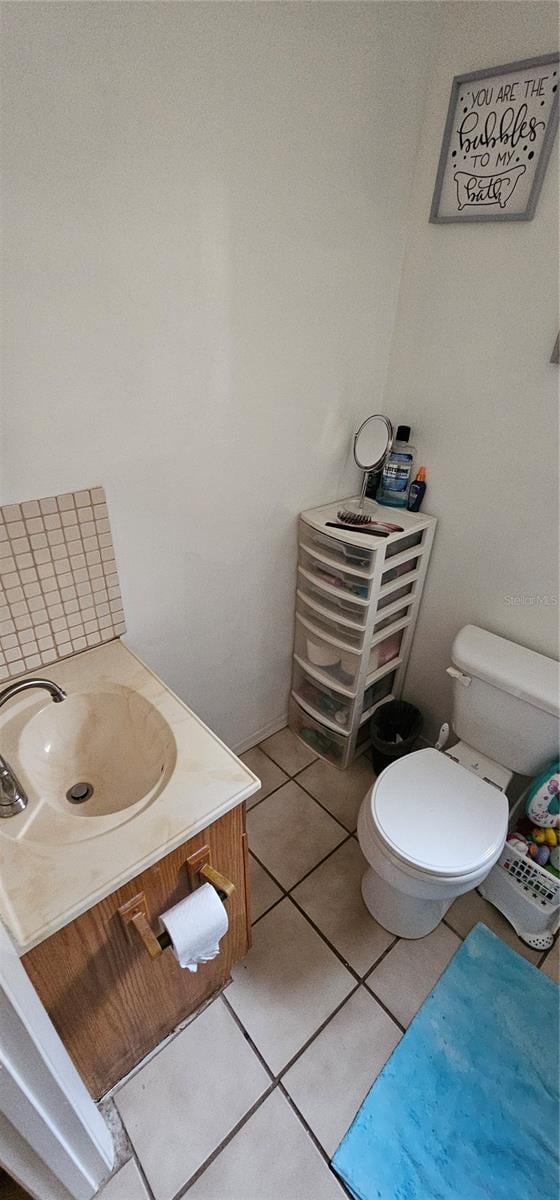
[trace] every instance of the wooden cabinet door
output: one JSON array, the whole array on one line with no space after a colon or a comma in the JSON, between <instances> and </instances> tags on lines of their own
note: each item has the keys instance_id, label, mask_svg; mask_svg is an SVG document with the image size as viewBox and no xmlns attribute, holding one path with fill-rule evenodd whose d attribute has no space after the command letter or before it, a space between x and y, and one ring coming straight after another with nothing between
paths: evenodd
<instances>
[{"instance_id":1,"label":"wooden cabinet door","mask_svg":"<svg viewBox=\"0 0 560 1200\"><path fill-rule=\"evenodd\" d=\"M247 887L244 805L239 806L23 956L22 962L72 1059L94 1098L100 1098L201 1003L228 980L233 964L247 953L250 944ZM152 960L133 928L126 932L117 910L143 890L152 927L157 932L158 916L190 892L189 877L185 865L188 855L206 845L210 847L212 865L235 884L235 892L227 902L230 929L221 941L219 957L198 967L196 974L179 967L170 948Z\"/></svg>"}]
</instances>

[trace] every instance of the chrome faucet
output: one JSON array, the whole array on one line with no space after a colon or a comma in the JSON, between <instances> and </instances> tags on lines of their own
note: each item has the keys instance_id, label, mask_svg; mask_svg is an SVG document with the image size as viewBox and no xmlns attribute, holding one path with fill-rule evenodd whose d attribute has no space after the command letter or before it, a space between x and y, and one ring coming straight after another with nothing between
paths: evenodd
<instances>
[{"instance_id":1,"label":"chrome faucet","mask_svg":"<svg viewBox=\"0 0 560 1200\"><path fill-rule=\"evenodd\" d=\"M0 753L0 818L5 818L15 815L24 810L28 802L28 798L15 773L5 758ZM19 681L8 686L0 692L0 708L5 703L23 691L35 688L40 688L48 691L54 703L62 702L66 697L66 693L56 684L50 680L39 678L31 678Z\"/></svg>"}]
</instances>

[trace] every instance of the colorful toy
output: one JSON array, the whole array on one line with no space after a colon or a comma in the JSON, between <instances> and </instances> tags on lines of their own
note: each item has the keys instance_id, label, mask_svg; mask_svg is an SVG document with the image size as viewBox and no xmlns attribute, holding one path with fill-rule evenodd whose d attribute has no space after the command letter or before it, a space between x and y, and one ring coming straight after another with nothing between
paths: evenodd
<instances>
[{"instance_id":1,"label":"colorful toy","mask_svg":"<svg viewBox=\"0 0 560 1200\"><path fill-rule=\"evenodd\" d=\"M560 830L550 827L537 827L532 830L529 836L517 829L507 835L507 844L518 853L529 858L538 865L546 869L556 876L560 878ZM523 818L521 823L524 828L527 824L526 818Z\"/></svg>"},{"instance_id":2,"label":"colorful toy","mask_svg":"<svg viewBox=\"0 0 560 1200\"><path fill-rule=\"evenodd\" d=\"M534 843L529 843L528 850L529 857L535 861L540 866L546 866L549 860L550 854L550 847L543 845L538 845Z\"/></svg>"},{"instance_id":3,"label":"colorful toy","mask_svg":"<svg viewBox=\"0 0 560 1200\"><path fill-rule=\"evenodd\" d=\"M529 791L527 799L526 812L530 820L537 826L545 828L560 829L560 762L555 762L548 767L534 782Z\"/></svg>"},{"instance_id":4,"label":"colorful toy","mask_svg":"<svg viewBox=\"0 0 560 1200\"><path fill-rule=\"evenodd\" d=\"M507 836L507 843L516 851L526 856L529 851L529 846L528 839L523 835L517 832L513 832Z\"/></svg>"},{"instance_id":5,"label":"colorful toy","mask_svg":"<svg viewBox=\"0 0 560 1200\"><path fill-rule=\"evenodd\" d=\"M557 846L559 841L557 832L554 828L549 827L545 828L538 828L533 830L531 836L533 842L537 844L545 844L552 848Z\"/></svg>"}]
</instances>

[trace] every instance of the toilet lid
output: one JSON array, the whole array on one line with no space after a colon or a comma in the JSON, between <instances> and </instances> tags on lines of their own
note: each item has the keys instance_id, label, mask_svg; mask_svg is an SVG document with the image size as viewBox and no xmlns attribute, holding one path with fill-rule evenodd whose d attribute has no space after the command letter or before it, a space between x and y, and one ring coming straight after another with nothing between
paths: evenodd
<instances>
[{"instance_id":1,"label":"toilet lid","mask_svg":"<svg viewBox=\"0 0 560 1200\"><path fill-rule=\"evenodd\" d=\"M374 787L372 797L372 812L379 834L395 854L421 869L444 876L462 875L483 866L501 847L507 832L508 806L506 795L435 749L428 748L399 759L384 770Z\"/></svg>"}]
</instances>

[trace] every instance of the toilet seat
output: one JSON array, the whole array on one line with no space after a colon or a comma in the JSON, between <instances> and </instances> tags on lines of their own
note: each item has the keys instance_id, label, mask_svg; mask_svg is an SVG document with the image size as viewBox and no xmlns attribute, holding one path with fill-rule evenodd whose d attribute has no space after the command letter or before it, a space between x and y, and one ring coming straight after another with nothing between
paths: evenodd
<instances>
[{"instance_id":1,"label":"toilet seat","mask_svg":"<svg viewBox=\"0 0 560 1200\"><path fill-rule=\"evenodd\" d=\"M507 832L508 802L504 794L433 748L427 748L398 759L383 771L370 793L368 808L372 819L373 831L383 847L405 870L451 881L465 879L497 860Z\"/></svg>"}]
</instances>

